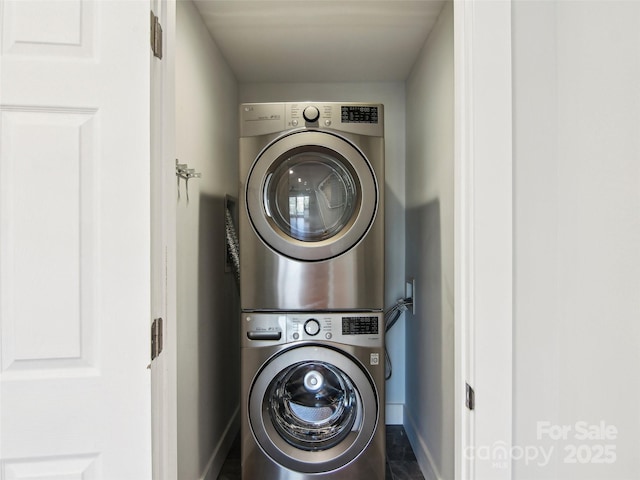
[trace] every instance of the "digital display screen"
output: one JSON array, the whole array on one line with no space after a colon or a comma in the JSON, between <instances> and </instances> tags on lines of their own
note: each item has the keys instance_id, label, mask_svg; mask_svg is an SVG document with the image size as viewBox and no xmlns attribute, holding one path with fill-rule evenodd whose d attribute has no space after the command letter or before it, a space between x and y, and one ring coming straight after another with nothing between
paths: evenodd
<instances>
[{"instance_id":1,"label":"digital display screen","mask_svg":"<svg viewBox=\"0 0 640 480\"><path fill-rule=\"evenodd\" d=\"M378 107L374 106L341 106L341 123L361 123L378 124Z\"/></svg>"},{"instance_id":2,"label":"digital display screen","mask_svg":"<svg viewBox=\"0 0 640 480\"><path fill-rule=\"evenodd\" d=\"M362 335L377 334L379 333L378 326L378 318L374 316L369 317L342 317L342 335Z\"/></svg>"}]
</instances>

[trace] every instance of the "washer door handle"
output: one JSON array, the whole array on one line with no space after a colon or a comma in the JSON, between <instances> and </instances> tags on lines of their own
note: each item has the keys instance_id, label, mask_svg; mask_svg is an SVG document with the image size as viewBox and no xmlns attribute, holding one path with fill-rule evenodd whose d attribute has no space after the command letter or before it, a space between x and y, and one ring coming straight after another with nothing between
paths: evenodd
<instances>
[{"instance_id":1,"label":"washer door handle","mask_svg":"<svg viewBox=\"0 0 640 480\"><path fill-rule=\"evenodd\" d=\"M273 176L273 173L269 173L267 177L264 185L263 196L263 203L266 215L271 218L272 218L269 205L268 190L271 180Z\"/></svg>"}]
</instances>

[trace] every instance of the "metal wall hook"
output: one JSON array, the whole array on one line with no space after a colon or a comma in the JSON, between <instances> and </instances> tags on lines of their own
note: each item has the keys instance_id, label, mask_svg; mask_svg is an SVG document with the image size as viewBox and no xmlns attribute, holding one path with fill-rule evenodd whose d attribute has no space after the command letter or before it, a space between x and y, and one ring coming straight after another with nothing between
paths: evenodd
<instances>
[{"instance_id":1,"label":"metal wall hook","mask_svg":"<svg viewBox=\"0 0 640 480\"><path fill-rule=\"evenodd\" d=\"M179 200L180 196L180 180L181 178L185 180L185 186L187 203L189 202L188 181L192 178L201 178L202 176L201 172L196 172L195 169L189 169L187 164L181 164L177 158L176 161L176 173L177 179L178 197Z\"/></svg>"}]
</instances>

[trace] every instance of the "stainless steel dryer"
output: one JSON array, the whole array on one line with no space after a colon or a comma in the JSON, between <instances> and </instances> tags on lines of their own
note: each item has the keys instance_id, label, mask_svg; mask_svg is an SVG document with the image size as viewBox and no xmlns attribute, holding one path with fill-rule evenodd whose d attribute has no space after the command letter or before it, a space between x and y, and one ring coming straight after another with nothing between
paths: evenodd
<instances>
[{"instance_id":1,"label":"stainless steel dryer","mask_svg":"<svg viewBox=\"0 0 640 480\"><path fill-rule=\"evenodd\" d=\"M240 220L241 306L244 311L339 310L383 310L384 284L384 169L383 106L379 104L306 102L299 103L243 104L240 108Z\"/></svg>"},{"instance_id":2,"label":"stainless steel dryer","mask_svg":"<svg viewBox=\"0 0 640 480\"><path fill-rule=\"evenodd\" d=\"M316 480L385 480L384 361L383 313L305 313L244 313L242 319L241 463L243 479Z\"/></svg>"}]
</instances>

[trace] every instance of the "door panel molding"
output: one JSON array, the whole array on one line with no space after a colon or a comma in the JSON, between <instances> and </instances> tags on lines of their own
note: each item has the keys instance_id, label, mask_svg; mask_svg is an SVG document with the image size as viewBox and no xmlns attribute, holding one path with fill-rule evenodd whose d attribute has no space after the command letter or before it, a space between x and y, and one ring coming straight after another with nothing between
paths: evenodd
<instances>
[{"instance_id":1,"label":"door panel molding","mask_svg":"<svg viewBox=\"0 0 640 480\"><path fill-rule=\"evenodd\" d=\"M0 166L0 215L3 225L0 235L0 263L4 266L0 283L2 321L2 352L1 369L6 378L18 379L28 375L59 376L98 375L98 329L100 284L98 251L100 224L96 214L100 199L98 165L96 161L97 125L97 109L23 106L0 106L3 151ZM31 265L35 260L41 266L35 275Z\"/></svg>"}]
</instances>

